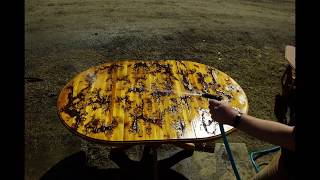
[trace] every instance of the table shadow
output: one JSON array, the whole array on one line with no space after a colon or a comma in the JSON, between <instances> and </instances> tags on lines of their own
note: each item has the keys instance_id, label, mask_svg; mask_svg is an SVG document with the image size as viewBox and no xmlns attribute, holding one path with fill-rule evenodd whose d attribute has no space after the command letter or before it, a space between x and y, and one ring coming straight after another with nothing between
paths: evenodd
<instances>
[{"instance_id":1,"label":"table shadow","mask_svg":"<svg viewBox=\"0 0 320 180\"><path fill-rule=\"evenodd\" d=\"M137 179L146 179L150 180L150 177L144 177L143 174L145 173L137 172L133 169L130 173L128 170L124 171L118 168L102 169L86 166L86 156L85 152L81 151L69 156L60 161L48 170L40 179L45 180L80 179L99 179L101 178L111 180ZM183 175L171 169L169 169L159 174L158 180L166 179L166 180L170 179L181 180L188 180Z\"/></svg>"}]
</instances>

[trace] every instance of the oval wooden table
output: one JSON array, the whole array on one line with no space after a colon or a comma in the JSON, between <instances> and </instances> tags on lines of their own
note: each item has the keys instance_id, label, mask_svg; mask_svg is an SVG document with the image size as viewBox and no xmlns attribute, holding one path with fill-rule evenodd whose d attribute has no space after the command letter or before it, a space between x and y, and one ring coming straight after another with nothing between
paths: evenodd
<instances>
[{"instance_id":1,"label":"oval wooden table","mask_svg":"<svg viewBox=\"0 0 320 180\"><path fill-rule=\"evenodd\" d=\"M208 107L208 100L200 96L203 92L220 96L227 101L235 108L246 114L248 110L248 103L246 95L240 86L228 75L212 67L190 61L165 60L163 61L121 61L103 64L89 69L75 76L62 90L58 98L58 114L62 122L70 131L87 140L104 143L111 145L154 144L171 143L179 145L201 141L208 141L220 136L220 131L217 123L211 117ZM231 132L233 127L224 124L225 132Z\"/></svg>"}]
</instances>

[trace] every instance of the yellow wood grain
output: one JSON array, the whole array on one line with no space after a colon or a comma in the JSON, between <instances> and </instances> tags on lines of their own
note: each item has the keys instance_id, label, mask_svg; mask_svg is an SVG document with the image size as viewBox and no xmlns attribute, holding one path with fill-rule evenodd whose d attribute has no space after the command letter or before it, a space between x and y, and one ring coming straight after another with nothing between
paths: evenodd
<instances>
[{"instance_id":1,"label":"yellow wood grain","mask_svg":"<svg viewBox=\"0 0 320 180\"><path fill-rule=\"evenodd\" d=\"M209 93L222 96L226 100L235 108L245 113L248 111L248 104L246 95L240 86L230 77L224 73L214 68L198 63L190 61L183 61L167 60L165 61L123 61L103 64L99 66L90 68L74 77L62 90L58 99L58 113L62 122L73 132L83 137L90 139L108 143L116 142L121 143L177 141L192 142L198 139L212 138L221 134L217 129L218 123L211 119L211 115L208 108L208 100L198 95L202 93Z\"/></svg>"}]
</instances>

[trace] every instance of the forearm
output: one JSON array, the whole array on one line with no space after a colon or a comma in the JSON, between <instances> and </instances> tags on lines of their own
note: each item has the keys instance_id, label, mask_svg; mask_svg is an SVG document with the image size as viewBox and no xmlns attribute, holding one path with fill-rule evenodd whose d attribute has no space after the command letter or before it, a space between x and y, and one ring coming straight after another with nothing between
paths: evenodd
<instances>
[{"instance_id":1,"label":"forearm","mask_svg":"<svg viewBox=\"0 0 320 180\"><path fill-rule=\"evenodd\" d=\"M294 128L277 122L260 119L247 115L242 115L241 121L237 127L239 129L255 137L267 142L284 147L291 150L294 150L295 144L294 142L293 131Z\"/></svg>"}]
</instances>

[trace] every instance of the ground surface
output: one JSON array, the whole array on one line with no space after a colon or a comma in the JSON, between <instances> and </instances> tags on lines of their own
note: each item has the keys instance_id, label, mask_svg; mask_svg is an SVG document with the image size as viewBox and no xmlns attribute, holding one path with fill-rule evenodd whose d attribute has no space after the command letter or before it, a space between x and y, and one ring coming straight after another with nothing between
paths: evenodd
<instances>
[{"instance_id":1,"label":"ground surface","mask_svg":"<svg viewBox=\"0 0 320 180\"><path fill-rule=\"evenodd\" d=\"M283 0L279 1L271 0L201 0L197 1L189 0L165 0L161 1L153 0L110 0L106 1L72 0L51 0L47 1L31 0L25 2L25 77L32 78L40 78L33 81L26 79L25 86L25 179L37 179L60 160L81 149L89 152L91 160L98 166L103 166L103 160L95 160L95 151L102 152L103 147L86 142L76 137L66 130L59 121L56 111L56 104L57 96L62 87L76 74L92 66L115 60L128 59L154 60L165 59L177 59L192 60L213 66L226 73L238 82L247 94L249 101L249 114L263 118L275 120L273 113L275 95L280 92L280 78L286 66L284 58L284 47L288 44L295 44L295 2L291 0ZM230 142L238 142L245 143L250 151L272 146L247 135L239 130L229 135ZM197 145L197 149L203 151L210 151L215 142Z\"/></svg>"}]
</instances>

